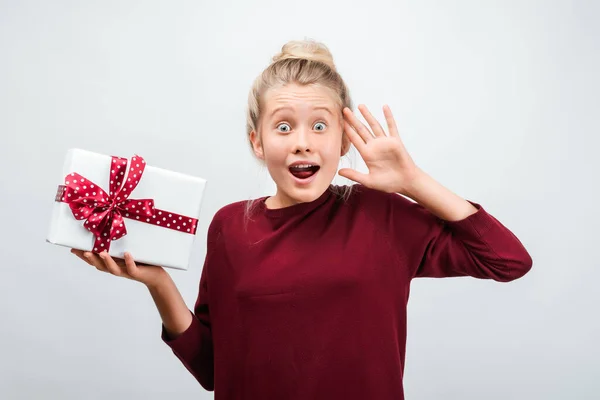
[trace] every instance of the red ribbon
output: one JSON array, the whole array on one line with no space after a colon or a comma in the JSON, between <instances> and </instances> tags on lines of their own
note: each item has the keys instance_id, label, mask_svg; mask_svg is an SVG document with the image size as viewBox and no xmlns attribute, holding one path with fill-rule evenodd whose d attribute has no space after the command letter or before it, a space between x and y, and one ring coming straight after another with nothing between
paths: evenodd
<instances>
[{"instance_id":1,"label":"red ribbon","mask_svg":"<svg viewBox=\"0 0 600 400\"><path fill-rule=\"evenodd\" d=\"M108 194L97 184L74 172L65 177L65 185L59 185L55 201L67 202L76 220L85 220L84 227L94 234L95 238L93 252L97 253L110 248L110 242L121 238L127 234L124 218L134 219L143 222L166 228L180 231L186 233L195 234L198 220L175 213L155 208L153 199L129 199L130 194L137 186L143 174L146 164L142 157L134 155L128 168L127 158L112 156L109 190Z\"/></svg>"}]
</instances>

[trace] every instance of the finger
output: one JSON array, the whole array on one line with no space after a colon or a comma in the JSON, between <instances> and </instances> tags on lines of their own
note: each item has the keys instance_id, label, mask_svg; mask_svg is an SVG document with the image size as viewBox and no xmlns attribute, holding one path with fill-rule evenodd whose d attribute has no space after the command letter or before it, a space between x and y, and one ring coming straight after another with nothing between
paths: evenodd
<instances>
[{"instance_id":1,"label":"finger","mask_svg":"<svg viewBox=\"0 0 600 400\"><path fill-rule=\"evenodd\" d=\"M365 149L365 145L366 145L363 139L347 121L344 121L344 131L347 135L352 143L359 151L362 154Z\"/></svg>"},{"instance_id":2,"label":"finger","mask_svg":"<svg viewBox=\"0 0 600 400\"><path fill-rule=\"evenodd\" d=\"M349 168L341 168L338 173L339 175L356 182L362 184L366 186L368 181L368 175Z\"/></svg>"},{"instance_id":3,"label":"finger","mask_svg":"<svg viewBox=\"0 0 600 400\"><path fill-rule=\"evenodd\" d=\"M108 272L106 269L105 265L101 258L98 255L88 251L87 251L83 253L83 255L88 262L98 270L102 272Z\"/></svg>"},{"instance_id":4,"label":"finger","mask_svg":"<svg viewBox=\"0 0 600 400\"><path fill-rule=\"evenodd\" d=\"M75 255L79 258L85 262L89 265L94 265L84 256L84 252L83 250L71 249L71 253Z\"/></svg>"},{"instance_id":5,"label":"finger","mask_svg":"<svg viewBox=\"0 0 600 400\"><path fill-rule=\"evenodd\" d=\"M115 263L124 274L126 271L126 267L125 262L123 259L113 258L113 260Z\"/></svg>"},{"instance_id":6,"label":"finger","mask_svg":"<svg viewBox=\"0 0 600 400\"><path fill-rule=\"evenodd\" d=\"M355 130L360 136L364 142L368 143L369 141L374 139L373 135L368 129L354 114L347 106L344 110L344 115L347 120L352 126Z\"/></svg>"},{"instance_id":7,"label":"finger","mask_svg":"<svg viewBox=\"0 0 600 400\"><path fill-rule=\"evenodd\" d=\"M359 105L358 107L365 119L369 124L376 138L377 137L383 137L387 136L383 128L377 120L371 113L365 105Z\"/></svg>"},{"instance_id":8,"label":"finger","mask_svg":"<svg viewBox=\"0 0 600 400\"><path fill-rule=\"evenodd\" d=\"M99 257L101 258L105 265L108 272L116 276L120 276L122 275L122 271L121 269L112 258L108 253L106 250L99 253Z\"/></svg>"},{"instance_id":9,"label":"finger","mask_svg":"<svg viewBox=\"0 0 600 400\"><path fill-rule=\"evenodd\" d=\"M383 111L386 121L390 135L391 136L399 138L400 137L398 129L394 118L390 108L388 105L384 105L383 110Z\"/></svg>"}]
</instances>

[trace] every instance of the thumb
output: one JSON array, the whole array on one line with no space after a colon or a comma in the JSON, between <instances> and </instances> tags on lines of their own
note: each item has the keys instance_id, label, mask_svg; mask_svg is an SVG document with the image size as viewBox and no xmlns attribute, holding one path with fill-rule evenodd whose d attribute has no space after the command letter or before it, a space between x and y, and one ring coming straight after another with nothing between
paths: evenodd
<instances>
[{"instance_id":1,"label":"thumb","mask_svg":"<svg viewBox=\"0 0 600 400\"><path fill-rule=\"evenodd\" d=\"M360 184L366 185L366 183L368 180L368 175L349 168L343 168L339 170L338 174L341 176L356 182Z\"/></svg>"},{"instance_id":2,"label":"thumb","mask_svg":"<svg viewBox=\"0 0 600 400\"><path fill-rule=\"evenodd\" d=\"M126 270L129 276L134 277L137 275L138 271L138 267L135 262L132 255L128 252L127 251L124 255L124 259L126 267Z\"/></svg>"}]
</instances>

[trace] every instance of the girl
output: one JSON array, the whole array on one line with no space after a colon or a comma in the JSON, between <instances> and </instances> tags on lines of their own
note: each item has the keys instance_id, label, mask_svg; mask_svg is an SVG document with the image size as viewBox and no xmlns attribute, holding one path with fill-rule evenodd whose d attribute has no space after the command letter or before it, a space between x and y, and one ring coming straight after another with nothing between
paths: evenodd
<instances>
[{"instance_id":1,"label":"girl","mask_svg":"<svg viewBox=\"0 0 600 400\"><path fill-rule=\"evenodd\" d=\"M406 310L411 280L416 277L449 277L468 276L505 282L520 278L531 269L532 259L518 238L479 205L455 195L417 167L403 145L390 109L383 107L389 135L363 105L358 108L370 126L370 130L355 117L347 87L335 67L328 47L313 41L293 41L285 44L270 66L258 77L250 91L247 120L247 138L256 157L264 162L277 187L275 195L228 205L216 212L207 232L207 251L194 310L188 309L169 275L159 266L137 266L129 253L124 260L113 260L108 254L72 251L98 269L146 284L162 318L162 339L206 390L214 391L215 399L402 399L406 333ZM357 183L349 186L332 185L341 157L347 153L352 143L365 161L369 174L341 168L339 174Z\"/></svg>"}]
</instances>

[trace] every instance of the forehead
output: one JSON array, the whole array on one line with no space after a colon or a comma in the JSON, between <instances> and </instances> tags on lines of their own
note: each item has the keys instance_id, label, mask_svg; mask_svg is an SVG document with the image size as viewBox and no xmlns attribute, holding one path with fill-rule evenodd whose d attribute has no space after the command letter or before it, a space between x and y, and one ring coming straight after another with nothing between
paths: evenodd
<instances>
[{"instance_id":1,"label":"forehead","mask_svg":"<svg viewBox=\"0 0 600 400\"><path fill-rule=\"evenodd\" d=\"M325 109L330 111L330 113L335 114L337 107L334 94L330 89L317 85L305 85L289 84L282 87L269 89L264 96L264 114L267 118L282 109L300 112L309 112L315 109Z\"/></svg>"}]
</instances>

